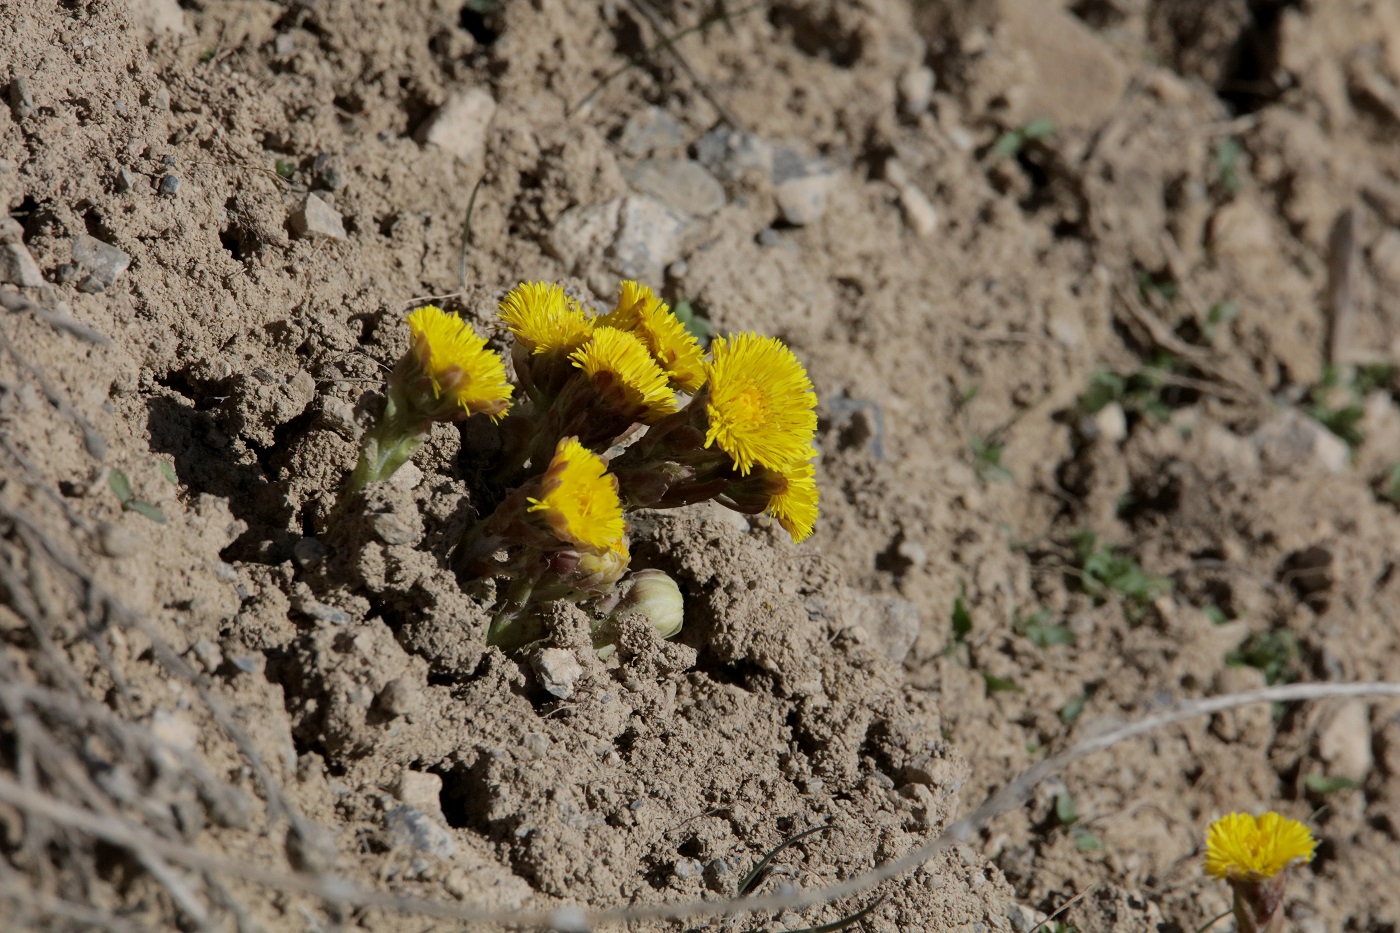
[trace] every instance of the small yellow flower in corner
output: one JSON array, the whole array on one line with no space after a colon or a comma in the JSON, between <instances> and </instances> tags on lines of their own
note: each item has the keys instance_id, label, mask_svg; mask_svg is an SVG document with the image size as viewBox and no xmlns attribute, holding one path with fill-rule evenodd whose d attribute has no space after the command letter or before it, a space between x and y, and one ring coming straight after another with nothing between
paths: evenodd
<instances>
[{"instance_id":1,"label":"small yellow flower in corner","mask_svg":"<svg viewBox=\"0 0 1400 933\"><path fill-rule=\"evenodd\" d=\"M480 413L499 419L508 409L513 387L507 380L501 356L486 348L485 342L462 318L429 304L412 312L407 321L413 340L412 356L420 378L426 377L431 386L434 399L454 411L459 410L467 414ZM446 413L434 412L434 420L445 417Z\"/></svg>"},{"instance_id":2,"label":"small yellow flower in corner","mask_svg":"<svg viewBox=\"0 0 1400 933\"><path fill-rule=\"evenodd\" d=\"M704 446L717 443L744 476L748 474L756 463L780 472L795 462L809 458L816 427L816 395L806 371L794 354L780 340L745 332L730 338L717 338L712 345L713 360L709 368L708 428Z\"/></svg>"},{"instance_id":3,"label":"small yellow flower in corner","mask_svg":"<svg viewBox=\"0 0 1400 933\"><path fill-rule=\"evenodd\" d=\"M540 499L530 498L529 512L540 512L555 536L565 543L602 555L611 554L625 562L627 551L623 513L616 478L606 471L606 464L600 457L581 445L575 437L559 440L555 454L542 480Z\"/></svg>"},{"instance_id":4,"label":"small yellow flower in corner","mask_svg":"<svg viewBox=\"0 0 1400 933\"><path fill-rule=\"evenodd\" d=\"M1208 875L1220 879L1242 881L1262 881L1272 879L1294 861L1310 862L1317 844L1308 827L1271 811L1257 817L1244 813L1232 813L1217 819L1208 829L1204 870Z\"/></svg>"},{"instance_id":5,"label":"small yellow flower in corner","mask_svg":"<svg viewBox=\"0 0 1400 933\"><path fill-rule=\"evenodd\" d=\"M499 306L500 316L520 344L534 354L554 352L570 353L586 342L592 334L594 320L575 300L567 296L559 285L543 282L519 284L509 292Z\"/></svg>"},{"instance_id":6,"label":"small yellow flower in corner","mask_svg":"<svg viewBox=\"0 0 1400 933\"><path fill-rule=\"evenodd\" d=\"M611 409L628 417L651 423L677 410L677 401L665 375L638 337L628 332L600 325L594 331L592 338L570 356L570 360L591 378L595 387Z\"/></svg>"},{"instance_id":7,"label":"small yellow flower in corner","mask_svg":"<svg viewBox=\"0 0 1400 933\"><path fill-rule=\"evenodd\" d=\"M771 495L766 512L775 518L784 529L788 531L794 542L801 542L811 534L818 515L819 492L815 480L815 473L812 461L799 461L772 475L776 477L778 488Z\"/></svg>"}]
</instances>

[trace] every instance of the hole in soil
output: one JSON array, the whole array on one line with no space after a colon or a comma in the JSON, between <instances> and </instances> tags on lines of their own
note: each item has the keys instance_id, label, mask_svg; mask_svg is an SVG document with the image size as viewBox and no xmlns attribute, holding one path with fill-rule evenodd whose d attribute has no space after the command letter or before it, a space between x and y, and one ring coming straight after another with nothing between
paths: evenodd
<instances>
[{"instance_id":1,"label":"hole in soil","mask_svg":"<svg viewBox=\"0 0 1400 933\"><path fill-rule=\"evenodd\" d=\"M496 42L502 31L500 19L499 6L482 0L472 0L462 6L459 14L458 23L461 28L469 33L477 43L483 46L490 46Z\"/></svg>"},{"instance_id":2,"label":"hole in soil","mask_svg":"<svg viewBox=\"0 0 1400 933\"><path fill-rule=\"evenodd\" d=\"M1240 35L1234 48L1231 66L1221 81L1218 90L1219 95L1238 115L1253 113L1276 101L1286 88L1278 79L1280 55L1280 24L1283 10L1297 5L1297 0L1256 0L1250 3L1251 22Z\"/></svg>"},{"instance_id":3,"label":"hole in soil","mask_svg":"<svg viewBox=\"0 0 1400 933\"><path fill-rule=\"evenodd\" d=\"M850 68L859 61L863 53L863 43L860 35L839 21L835 11L827 11L825 15L818 15L816 10L806 8L776 7L769 16L772 25L789 33L795 46L802 52L810 57L826 59L838 67Z\"/></svg>"}]
</instances>

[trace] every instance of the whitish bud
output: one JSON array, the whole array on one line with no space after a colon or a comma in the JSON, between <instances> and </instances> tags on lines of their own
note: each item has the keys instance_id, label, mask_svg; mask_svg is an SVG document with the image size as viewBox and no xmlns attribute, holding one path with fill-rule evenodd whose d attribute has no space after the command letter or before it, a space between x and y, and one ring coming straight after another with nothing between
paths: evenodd
<instances>
[{"instance_id":1,"label":"whitish bud","mask_svg":"<svg viewBox=\"0 0 1400 933\"><path fill-rule=\"evenodd\" d=\"M683 597L676 582L661 570L643 569L633 573L630 579L630 587L620 601L612 614L614 618L633 613L644 615L661 637L670 638L681 630L683 619Z\"/></svg>"}]
</instances>

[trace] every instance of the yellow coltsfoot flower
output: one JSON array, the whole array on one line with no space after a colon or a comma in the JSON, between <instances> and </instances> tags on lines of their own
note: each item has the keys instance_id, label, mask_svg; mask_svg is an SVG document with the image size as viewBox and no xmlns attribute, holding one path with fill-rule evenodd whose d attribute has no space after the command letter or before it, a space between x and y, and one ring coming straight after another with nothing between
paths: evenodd
<instances>
[{"instance_id":1,"label":"yellow coltsfoot flower","mask_svg":"<svg viewBox=\"0 0 1400 933\"><path fill-rule=\"evenodd\" d=\"M791 536L794 542L801 542L811 534L818 515L819 493L815 480L814 464L809 460L797 462L780 471L769 473L778 489L771 495L765 511L776 519Z\"/></svg>"},{"instance_id":2,"label":"yellow coltsfoot flower","mask_svg":"<svg viewBox=\"0 0 1400 933\"><path fill-rule=\"evenodd\" d=\"M1309 829L1304 824L1272 812L1267 812L1257 817L1244 813L1232 813L1217 819L1208 829L1204 869L1207 874L1220 879L1244 881L1261 881L1273 878L1294 861L1310 862L1317 844Z\"/></svg>"},{"instance_id":3,"label":"yellow coltsfoot flower","mask_svg":"<svg viewBox=\"0 0 1400 933\"><path fill-rule=\"evenodd\" d=\"M513 388L506 378L503 360L497 353L486 348L485 342L462 318L429 304L412 312L407 321L414 341L400 380L410 406L419 408L429 420L447 420L452 417L480 413L499 419L509 406ZM432 390L432 400L427 400L426 393L415 392L413 383L426 379Z\"/></svg>"},{"instance_id":4,"label":"yellow coltsfoot flower","mask_svg":"<svg viewBox=\"0 0 1400 933\"><path fill-rule=\"evenodd\" d=\"M519 284L506 295L499 307L500 316L507 325L518 343L533 354L556 352L571 353L588 340L594 327L594 319L556 284L536 282Z\"/></svg>"},{"instance_id":5,"label":"yellow coltsfoot flower","mask_svg":"<svg viewBox=\"0 0 1400 933\"><path fill-rule=\"evenodd\" d=\"M677 410L677 401L665 375L639 338L629 332L606 326L597 326L591 339L570 355L570 360L587 374L610 410L625 417L651 423Z\"/></svg>"},{"instance_id":6,"label":"yellow coltsfoot flower","mask_svg":"<svg viewBox=\"0 0 1400 933\"><path fill-rule=\"evenodd\" d=\"M601 555L610 553L625 558L627 551L624 521L616 477L607 472L607 465L600 457L581 445L575 437L567 437L558 442L555 454L542 480L540 498L529 498L528 512L540 512L554 535L562 542Z\"/></svg>"},{"instance_id":7,"label":"yellow coltsfoot flower","mask_svg":"<svg viewBox=\"0 0 1400 933\"><path fill-rule=\"evenodd\" d=\"M716 444L729 456L740 473L747 476L756 463L778 471L809 457L816 426L816 395L805 369L792 352L778 339L747 333L716 339L712 347L713 361L709 364L708 428L704 446Z\"/></svg>"},{"instance_id":8,"label":"yellow coltsfoot flower","mask_svg":"<svg viewBox=\"0 0 1400 933\"><path fill-rule=\"evenodd\" d=\"M669 308L649 287L630 280L621 283L616 309L598 320L599 324L630 332L639 338L675 388L690 393L697 392L706 380L706 367L704 353L699 342Z\"/></svg>"}]
</instances>

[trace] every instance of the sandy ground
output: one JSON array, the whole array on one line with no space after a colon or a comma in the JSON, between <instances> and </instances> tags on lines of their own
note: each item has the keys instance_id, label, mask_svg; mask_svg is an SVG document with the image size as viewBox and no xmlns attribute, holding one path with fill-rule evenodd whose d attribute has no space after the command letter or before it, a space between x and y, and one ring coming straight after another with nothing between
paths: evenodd
<instances>
[{"instance_id":1,"label":"sandy ground","mask_svg":"<svg viewBox=\"0 0 1400 933\"><path fill-rule=\"evenodd\" d=\"M503 913L731 898L761 856L796 835L758 891L814 890L905 853L1045 755L1181 699L1291 681L1400 680L1400 356L1400 5L1362 0L1080 0L670 2L214 0L65 3L13 0L0 6L0 242L0 719L0 896L14 929L428 930L441 921L324 896L326 881ZM607 665L591 654L578 613L556 612L550 636L582 669L562 698L544 690L530 659L483 646L493 592L460 585L446 555L474 513L481 426L437 426L415 466L368 496L365 520L327 530L327 513L380 399L383 373L409 344L403 316L430 296L502 343L494 305L518 280L552 279L604 309L622 276L640 277L726 331L758 330L789 342L818 387L821 520L799 546L773 525L708 506L637 516L633 565L666 569L686 593L685 628L673 642L638 636ZM1322 845L1290 885L1289 923L1304 931L1400 929L1400 702L1351 700L1243 710L1171 728L1077 764L973 839L870 893L725 928L783 930L827 924L873 903L864 930L1025 931L1079 894L1057 929L1191 931L1229 907L1225 888L1200 874L1203 828L1222 812L1273 809L1309 823ZM635 921L631 929L699 929L706 922Z\"/></svg>"}]
</instances>

